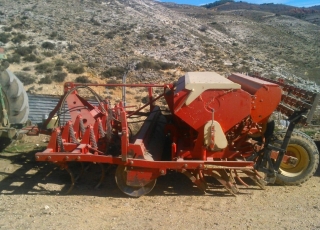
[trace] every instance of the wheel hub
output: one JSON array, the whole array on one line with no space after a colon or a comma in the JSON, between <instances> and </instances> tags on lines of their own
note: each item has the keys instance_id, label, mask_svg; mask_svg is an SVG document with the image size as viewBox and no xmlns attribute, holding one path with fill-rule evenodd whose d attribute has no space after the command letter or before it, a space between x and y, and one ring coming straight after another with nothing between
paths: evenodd
<instances>
[{"instance_id":1,"label":"wheel hub","mask_svg":"<svg viewBox=\"0 0 320 230\"><path fill-rule=\"evenodd\" d=\"M286 155L291 156L297 159L296 162L296 164L289 164L281 163L280 167L281 173L282 174L286 176L296 176L300 174L306 169L307 169L309 162L310 161L309 156L307 152L302 146L295 144L289 144L287 148L287 152Z\"/></svg>"}]
</instances>

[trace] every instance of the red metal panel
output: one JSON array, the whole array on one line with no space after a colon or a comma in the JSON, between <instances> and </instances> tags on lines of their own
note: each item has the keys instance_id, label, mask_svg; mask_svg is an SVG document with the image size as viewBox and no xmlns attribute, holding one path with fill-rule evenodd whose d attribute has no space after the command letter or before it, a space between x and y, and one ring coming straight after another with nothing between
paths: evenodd
<instances>
[{"instance_id":1,"label":"red metal panel","mask_svg":"<svg viewBox=\"0 0 320 230\"><path fill-rule=\"evenodd\" d=\"M224 132L225 132L241 121L241 120L250 115L251 103L251 98L249 94L243 90L239 89L240 90L208 90L203 92L200 96L187 106L184 102L189 92L188 90L184 90L180 92L175 95L174 102L175 110L175 115L179 117L189 125L196 130L204 126L207 122L212 120L212 112L214 109L214 120L219 122Z\"/></svg>"},{"instance_id":2,"label":"red metal panel","mask_svg":"<svg viewBox=\"0 0 320 230\"><path fill-rule=\"evenodd\" d=\"M282 94L280 86L276 84L252 77L237 73L233 73L232 75L227 78L232 81L241 85L241 88L249 93L253 96L251 108L251 116L253 121L258 123L266 121L279 104L281 100L281 96Z\"/></svg>"},{"instance_id":3,"label":"red metal panel","mask_svg":"<svg viewBox=\"0 0 320 230\"><path fill-rule=\"evenodd\" d=\"M153 180L160 176L160 171L157 169L142 168L134 167L127 167L125 172L127 176L126 184L132 186L144 186L151 182Z\"/></svg>"},{"instance_id":4,"label":"red metal panel","mask_svg":"<svg viewBox=\"0 0 320 230\"><path fill-rule=\"evenodd\" d=\"M93 115L92 111L94 111L94 109L92 105L87 102L85 105L81 100L79 100L79 96L76 94L70 94L67 98L66 100L68 107L70 110L70 115L72 119L72 121L75 121L78 115L81 115L83 119L84 126L93 125L95 122L94 116L97 114L95 112ZM91 111L90 111L85 107L91 106ZM75 108L79 108L80 109L75 109Z\"/></svg>"}]
</instances>

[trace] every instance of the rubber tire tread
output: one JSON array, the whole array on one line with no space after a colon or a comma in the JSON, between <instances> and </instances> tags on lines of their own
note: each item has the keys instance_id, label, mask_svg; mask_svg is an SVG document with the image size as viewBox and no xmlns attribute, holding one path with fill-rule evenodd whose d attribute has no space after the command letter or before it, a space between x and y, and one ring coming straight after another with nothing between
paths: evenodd
<instances>
[{"instance_id":1,"label":"rubber tire tread","mask_svg":"<svg viewBox=\"0 0 320 230\"><path fill-rule=\"evenodd\" d=\"M12 124L25 123L28 119L29 112L29 108L28 97L22 83L21 82L11 71L7 70L0 72L0 83L2 87L2 90L5 95L5 103L7 102L8 106L7 111L10 123Z\"/></svg>"},{"instance_id":2,"label":"rubber tire tread","mask_svg":"<svg viewBox=\"0 0 320 230\"><path fill-rule=\"evenodd\" d=\"M293 177L290 177L279 174L278 175L275 183L281 185L299 185L305 182L312 177L315 173L318 167L319 163L319 152L316 145L312 139L307 135L304 133L300 131L293 131L289 144L294 144L299 145L304 148L307 152L310 160L308 166L305 171L301 174L297 176ZM285 135L285 131L280 133L276 135L278 139L283 139Z\"/></svg>"}]
</instances>

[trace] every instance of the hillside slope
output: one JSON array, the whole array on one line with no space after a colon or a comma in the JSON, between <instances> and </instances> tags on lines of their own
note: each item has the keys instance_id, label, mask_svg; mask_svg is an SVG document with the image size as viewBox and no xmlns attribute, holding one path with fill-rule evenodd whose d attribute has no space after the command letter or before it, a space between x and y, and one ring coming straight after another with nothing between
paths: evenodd
<instances>
[{"instance_id":1,"label":"hillside slope","mask_svg":"<svg viewBox=\"0 0 320 230\"><path fill-rule=\"evenodd\" d=\"M173 82L186 71L216 71L224 75L233 71L246 72L259 72L272 76L283 74L318 80L319 72L320 27L311 23L288 16L280 16L270 13L250 10L213 11L200 7L155 2L151 0L94 0L44 1L40 0L32 1L23 0L19 1L3 0L0 4L0 39L7 51L12 70L20 73L23 79L32 79L25 88L34 93L60 93L59 87L61 81L72 81L80 77L80 82L88 80L94 82L119 81L125 72L129 71L128 82Z\"/></svg>"},{"instance_id":2,"label":"hillside slope","mask_svg":"<svg viewBox=\"0 0 320 230\"><path fill-rule=\"evenodd\" d=\"M217 9L205 10L185 6L181 7L169 5L170 9L174 9L197 19L228 36L237 42L233 44L233 47L227 47L242 58L239 64L244 63L249 64L252 70L260 69L256 66L263 68L266 72L277 74L281 72L288 76L294 74L299 77L305 78L319 82L317 78L320 76L319 55L320 45L319 40L320 30L320 26L290 16L277 14L258 10L248 10L244 9L230 10L223 10ZM234 3L220 6L231 5Z\"/></svg>"},{"instance_id":3,"label":"hillside slope","mask_svg":"<svg viewBox=\"0 0 320 230\"><path fill-rule=\"evenodd\" d=\"M279 15L285 15L290 16L310 22L315 24L320 25L320 6L306 7L298 7L281 4L268 3L260 4L254 4L241 1L239 2L235 2L224 0L226 1L218 1L214 3L203 5L203 7L220 11L241 10L253 10L273 13Z\"/></svg>"}]
</instances>

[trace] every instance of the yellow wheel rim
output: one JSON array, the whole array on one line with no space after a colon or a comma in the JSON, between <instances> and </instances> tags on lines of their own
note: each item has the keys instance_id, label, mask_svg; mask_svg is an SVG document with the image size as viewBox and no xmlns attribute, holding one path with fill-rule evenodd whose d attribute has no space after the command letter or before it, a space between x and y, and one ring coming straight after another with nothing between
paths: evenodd
<instances>
[{"instance_id":1,"label":"yellow wheel rim","mask_svg":"<svg viewBox=\"0 0 320 230\"><path fill-rule=\"evenodd\" d=\"M295 144L289 144L287 148L286 156L292 156L296 158L297 158L297 162L296 166L288 165L290 164L281 163L280 167L281 173L281 174L285 176L292 177L297 176L304 172L307 168L309 164L310 158L309 160L309 156L306 150L302 146Z\"/></svg>"}]
</instances>

